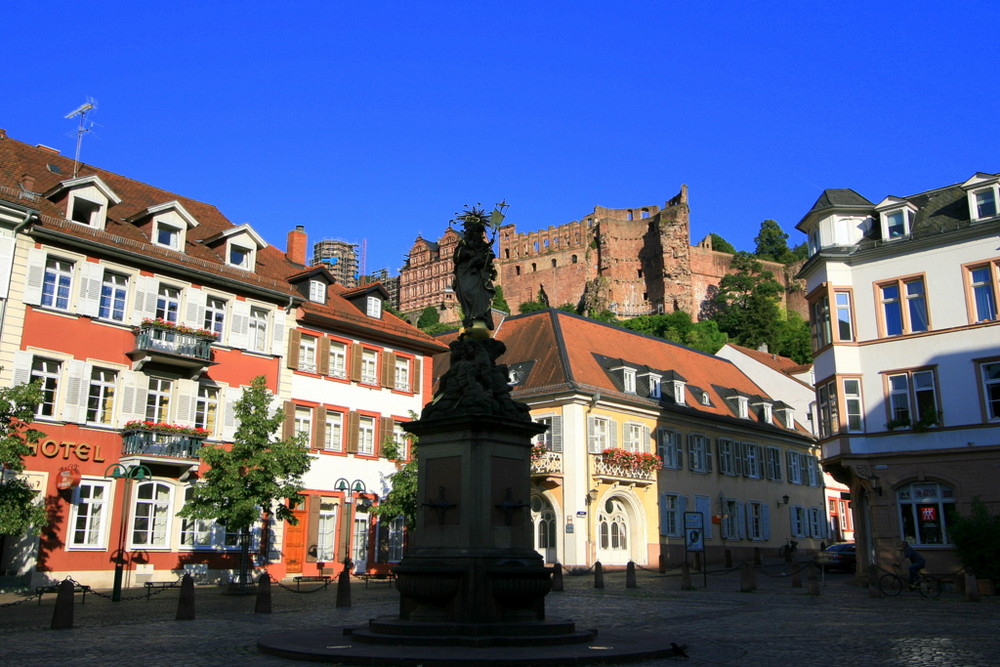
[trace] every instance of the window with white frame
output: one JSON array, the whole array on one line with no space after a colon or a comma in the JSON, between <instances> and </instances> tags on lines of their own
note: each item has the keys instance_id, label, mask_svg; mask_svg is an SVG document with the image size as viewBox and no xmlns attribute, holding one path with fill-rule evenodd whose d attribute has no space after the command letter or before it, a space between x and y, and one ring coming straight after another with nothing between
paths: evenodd
<instances>
[{"instance_id":1,"label":"window with white frame","mask_svg":"<svg viewBox=\"0 0 1000 667\"><path fill-rule=\"evenodd\" d=\"M382 313L382 300L376 296L368 296L366 299L366 314L371 317L376 318L380 318Z\"/></svg>"},{"instance_id":2,"label":"window with white frame","mask_svg":"<svg viewBox=\"0 0 1000 667\"><path fill-rule=\"evenodd\" d=\"M683 528L681 502L684 498L674 493L663 493L660 495L661 511L661 530L663 535L675 537L681 537Z\"/></svg>"},{"instance_id":3,"label":"window with white frame","mask_svg":"<svg viewBox=\"0 0 1000 667\"><path fill-rule=\"evenodd\" d=\"M851 292L845 291L836 291L835 295L837 328L837 337L840 342L848 342L854 340Z\"/></svg>"},{"instance_id":4,"label":"window with white frame","mask_svg":"<svg viewBox=\"0 0 1000 667\"><path fill-rule=\"evenodd\" d=\"M229 246L229 265L244 269L251 269L253 266L254 251L250 248L231 243Z\"/></svg>"},{"instance_id":5,"label":"window with white frame","mask_svg":"<svg viewBox=\"0 0 1000 667\"><path fill-rule=\"evenodd\" d=\"M823 513L823 508L819 507L810 507L808 510L809 532L809 537L820 538L826 538L826 522Z\"/></svg>"},{"instance_id":6,"label":"window with white frame","mask_svg":"<svg viewBox=\"0 0 1000 667\"><path fill-rule=\"evenodd\" d=\"M126 315L126 306L128 286L128 277L124 275L105 271L102 282L98 314L100 318L118 322L124 322Z\"/></svg>"},{"instance_id":7,"label":"window with white frame","mask_svg":"<svg viewBox=\"0 0 1000 667\"><path fill-rule=\"evenodd\" d=\"M802 467L802 462L800 454L797 452L788 451L786 452L788 475L788 482L794 484L803 484Z\"/></svg>"},{"instance_id":8,"label":"window with white frame","mask_svg":"<svg viewBox=\"0 0 1000 667\"><path fill-rule=\"evenodd\" d=\"M265 309L259 308L251 308L248 326L249 332L248 349L260 352L267 350L268 339L267 335L268 325L268 313Z\"/></svg>"},{"instance_id":9,"label":"window with white frame","mask_svg":"<svg viewBox=\"0 0 1000 667\"><path fill-rule=\"evenodd\" d=\"M864 431L864 416L861 392L861 383L859 378L844 378L843 383L844 405L845 407L847 428L849 432L860 432Z\"/></svg>"},{"instance_id":10,"label":"window with white frame","mask_svg":"<svg viewBox=\"0 0 1000 667\"><path fill-rule=\"evenodd\" d=\"M830 436L840 431L838 409L838 402L836 381L831 381L817 386L817 403L819 434L821 438Z\"/></svg>"},{"instance_id":11,"label":"window with white frame","mask_svg":"<svg viewBox=\"0 0 1000 667\"><path fill-rule=\"evenodd\" d=\"M161 284L158 289L155 314L155 318L173 323L177 323L180 306L180 291L178 288Z\"/></svg>"},{"instance_id":12,"label":"window with white frame","mask_svg":"<svg viewBox=\"0 0 1000 667\"><path fill-rule=\"evenodd\" d=\"M623 388L626 393L636 393L636 373L635 369L629 368L623 368Z\"/></svg>"},{"instance_id":13,"label":"window with white frame","mask_svg":"<svg viewBox=\"0 0 1000 667\"><path fill-rule=\"evenodd\" d=\"M927 331L929 327L928 314L924 282L923 278L915 278L878 284L884 336L894 336Z\"/></svg>"},{"instance_id":14,"label":"window with white frame","mask_svg":"<svg viewBox=\"0 0 1000 667\"><path fill-rule=\"evenodd\" d=\"M682 457L681 434L676 431L667 429L658 429L657 433L658 453L661 459L663 468L672 469L678 469L682 468Z\"/></svg>"},{"instance_id":15,"label":"window with white frame","mask_svg":"<svg viewBox=\"0 0 1000 667\"><path fill-rule=\"evenodd\" d=\"M331 340L329 348L329 372L332 377L343 379L347 377L346 364L346 344Z\"/></svg>"},{"instance_id":16,"label":"window with white frame","mask_svg":"<svg viewBox=\"0 0 1000 667\"><path fill-rule=\"evenodd\" d=\"M809 486L819 486L821 477L818 459L814 456L804 456L807 473L808 481Z\"/></svg>"},{"instance_id":17,"label":"window with white frame","mask_svg":"<svg viewBox=\"0 0 1000 667\"><path fill-rule=\"evenodd\" d=\"M607 417L595 416L588 416L588 451L591 453L600 453L606 449L617 447L617 425L615 421Z\"/></svg>"},{"instance_id":18,"label":"window with white frame","mask_svg":"<svg viewBox=\"0 0 1000 667\"><path fill-rule=\"evenodd\" d=\"M882 233L883 239L888 241L907 237L911 232L914 215L913 210L907 207L903 207L881 212Z\"/></svg>"},{"instance_id":19,"label":"window with white frame","mask_svg":"<svg viewBox=\"0 0 1000 667\"><path fill-rule=\"evenodd\" d=\"M218 387L201 383L198 387L198 392L195 405L195 410L194 425L207 431L209 435L215 434L217 429L220 395L220 391Z\"/></svg>"},{"instance_id":20,"label":"window with white frame","mask_svg":"<svg viewBox=\"0 0 1000 667\"><path fill-rule=\"evenodd\" d=\"M169 413L172 384L170 380L154 377L150 377L148 383L145 417L146 420L156 422L164 422L169 421Z\"/></svg>"},{"instance_id":21,"label":"window with white frame","mask_svg":"<svg viewBox=\"0 0 1000 667\"><path fill-rule=\"evenodd\" d=\"M720 502L722 513L720 526L723 540L737 540L742 538L739 528L740 523L740 503L734 499L723 498Z\"/></svg>"},{"instance_id":22,"label":"window with white frame","mask_svg":"<svg viewBox=\"0 0 1000 667\"><path fill-rule=\"evenodd\" d=\"M980 367L982 386L986 410L986 417L988 421L996 421L1000 420L1000 361L994 361L986 363L982 363Z\"/></svg>"},{"instance_id":23,"label":"window with white frame","mask_svg":"<svg viewBox=\"0 0 1000 667\"><path fill-rule=\"evenodd\" d=\"M814 351L818 350L828 345L832 342L832 338L829 303L829 298L825 293L811 303L810 309L811 313L810 322L812 332L813 346Z\"/></svg>"},{"instance_id":24,"label":"window with white frame","mask_svg":"<svg viewBox=\"0 0 1000 667\"><path fill-rule=\"evenodd\" d=\"M951 487L935 482L915 482L897 489L897 498L900 514L901 532L905 540L916 546L925 545L947 545L952 543L948 530L949 521L954 520L954 493Z\"/></svg>"},{"instance_id":25,"label":"window with white frame","mask_svg":"<svg viewBox=\"0 0 1000 667\"><path fill-rule=\"evenodd\" d=\"M749 401L747 397L742 396L738 396L734 399L736 400L738 417L745 419L749 418Z\"/></svg>"},{"instance_id":26,"label":"window with white frame","mask_svg":"<svg viewBox=\"0 0 1000 667\"><path fill-rule=\"evenodd\" d=\"M214 332L219 336L223 335L226 309L226 300L217 297L209 296L206 300L206 305L203 329Z\"/></svg>"},{"instance_id":27,"label":"window with white frame","mask_svg":"<svg viewBox=\"0 0 1000 667\"><path fill-rule=\"evenodd\" d=\"M103 217L103 206L99 203L90 200L78 195L71 197L71 209L69 219L75 222L89 226L100 228Z\"/></svg>"},{"instance_id":28,"label":"window with white frame","mask_svg":"<svg viewBox=\"0 0 1000 667\"><path fill-rule=\"evenodd\" d=\"M343 428L344 418L343 413L331 410L327 410L325 419L324 442L324 450L338 452L343 451Z\"/></svg>"},{"instance_id":29,"label":"window with white frame","mask_svg":"<svg viewBox=\"0 0 1000 667\"><path fill-rule=\"evenodd\" d=\"M649 398L658 399L661 397L661 375L650 374L648 375L649 395L648 393Z\"/></svg>"},{"instance_id":30,"label":"window with white frame","mask_svg":"<svg viewBox=\"0 0 1000 667\"><path fill-rule=\"evenodd\" d=\"M360 416L358 422L358 453L365 455L375 455L375 431L376 427L375 418L368 416Z\"/></svg>"},{"instance_id":31,"label":"window with white frame","mask_svg":"<svg viewBox=\"0 0 1000 667\"><path fill-rule=\"evenodd\" d=\"M623 426L623 439L624 449L633 452L646 452L646 442L648 430L643 424L628 422Z\"/></svg>"},{"instance_id":32,"label":"window with white frame","mask_svg":"<svg viewBox=\"0 0 1000 667\"><path fill-rule=\"evenodd\" d=\"M398 357L395 359L394 378L394 388L399 391L407 392L411 391L410 380L410 361L408 358Z\"/></svg>"},{"instance_id":33,"label":"window with white frame","mask_svg":"<svg viewBox=\"0 0 1000 667\"><path fill-rule=\"evenodd\" d=\"M32 362L30 380L40 385L41 393L41 400L38 405L36 415L40 417L53 417L56 413L56 406L61 369L61 363L58 361L39 357L35 357Z\"/></svg>"},{"instance_id":34,"label":"window with white frame","mask_svg":"<svg viewBox=\"0 0 1000 667\"><path fill-rule=\"evenodd\" d=\"M763 454L762 447L754 443L742 443L744 455L744 460L743 475L750 478L757 479L762 477L761 471Z\"/></svg>"},{"instance_id":35,"label":"window with white frame","mask_svg":"<svg viewBox=\"0 0 1000 667\"><path fill-rule=\"evenodd\" d=\"M156 221L155 236L154 242L158 245L176 250L180 249L182 234L181 228L162 221Z\"/></svg>"},{"instance_id":36,"label":"window with white frame","mask_svg":"<svg viewBox=\"0 0 1000 667\"><path fill-rule=\"evenodd\" d=\"M295 408L294 421L294 433L302 438L302 440L308 447L312 447L312 409L307 407L298 406Z\"/></svg>"},{"instance_id":37,"label":"window with white frame","mask_svg":"<svg viewBox=\"0 0 1000 667\"><path fill-rule=\"evenodd\" d=\"M40 305L65 310L69 309L74 266L72 262L60 258L50 257L46 260Z\"/></svg>"},{"instance_id":38,"label":"window with white frame","mask_svg":"<svg viewBox=\"0 0 1000 667\"><path fill-rule=\"evenodd\" d=\"M398 516L387 522L388 536L388 543L387 558L388 562L397 562L401 561L403 557L404 531L405 522L404 517Z\"/></svg>"},{"instance_id":39,"label":"window with white frame","mask_svg":"<svg viewBox=\"0 0 1000 667\"><path fill-rule=\"evenodd\" d=\"M182 548L193 549L201 549L226 550L239 548L239 531L231 531L225 526L214 520L185 518L181 519L180 543ZM194 486L186 486L184 493L185 504L192 499L194 492Z\"/></svg>"},{"instance_id":40,"label":"window with white frame","mask_svg":"<svg viewBox=\"0 0 1000 667\"><path fill-rule=\"evenodd\" d=\"M411 436L402 428L402 424L398 422L394 422L392 436L394 441L399 447L399 454L400 459L408 459L410 454Z\"/></svg>"},{"instance_id":41,"label":"window with white frame","mask_svg":"<svg viewBox=\"0 0 1000 667\"><path fill-rule=\"evenodd\" d=\"M327 285L325 281L314 279L309 281L309 300L313 302L322 304L326 303L326 299Z\"/></svg>"},{"instance_id":42,"label":"window with white frame","mask_svg":"<svg viewBox=\"0 0 1000 667\"><path fill-rule=\"evenodd\" d=\"M975 220L981 220L997 216L997 198L995 189L991 187L982 190L974 191L972 194L974 201L973 211Z\"/></svg>"},{"instance_id":43,"label":"window with white frame","mask_svg":"<svg viewBox=\"0 0 1000 667\"><path fill-rule=\"evenodd\" d=\"M720 474L732 476L736 474L735 459L734 451L736 443L729 439L718 438L717 442L719 463L719 470Z\"/></svg>"},{"instance_id":44,"label":"window with white frame","mask_svg":"<svg viewBox=\"0 0 1000 667\"><path fill-rule=\"evenodd\" d=\"M375 350L366 349L362 351L361 360L361 383L369 385L378 385L378 380L377 366L378 354Z\"/></svg>"},{"instance_id":45,"label":"window with white frame","mask_svg":"<svg viewBox=\"0 0 1000 667\"><path fill-rule=\"evenodd\" d=\"M807 508L798 505L794 505L789 507L790 517L790 530L792 537L808 537L807 531L809 530L809 525L808 521Z\"/></svg>"},{"instance_id":46,"label":"window with white frame","mask_svg":"<svg viewBox=\"0 0 1000 667\"><path fill-rule=\"evenodd\" d=\"M781 468L781 452L780 448L772 446L768 446L765 451L765 473L768 480L780 481L782 479Z\"/></svg>"},{"instance_id":47,"label":"window with white frame","mask_svg":"<svg viewBox=\"0 0 1000 667\"><path fill-rule=\"evenodd\" d=\"M331 499L321 499L320 503L317 530L316 561L331 562L336 560L335 553L335 541L338 505Z\"/></svg>"},{"instance_id":48,"label":"window with white frame","mask_svg":"<svg viewBox=\"0 0 1000 667\"><path fill-rule=\"evenodd\" d=\"M767 505L758 501L748 501L745 506L746 510L746 523L747 537L751 540L761 541L769 538L769 509Z\"/></svg>"},{"instance_id":49,"label":"window with white frame","mask_svg":"<svg viewBox=\"0 0 1000 667\"><path fill-rule=\"evenodd\" d=\"M117 372L109 369L93 368L91 372L88 394L86 421L93 424L109 424L113 421L115 392L116 386Z\"/></svg>"},{"instance_id":50,"label":"window with white frame","mask_svg":"<svg viewBox=\"0 0 1000 667\"><path fill-rule=\"evenodd\" d=\"M68 525L67 549L100 549L105 547L107 532L111 509L111 482L104 480L84 480L74 490Z\"/></svg>"},{"instance_id":51,"label":"window with white frame","mask_svg":"<svg viewBox=\"0 0 1000 667\"><path fill-rule=\"evenodd\" d=\"M711 457L712 457L710 440L706 436L698 434L688 434L688 455L689 469L696 472L711 472L712 468Z\"/></svg>"},{"instance_id":52,"label":"window with white frame","mask_svg":"<svg viewBox=\"0 0 1000 667\"><path fill-rule=\"evenodd\" d=\"M936 393L935 371L930 369L903 372L889 375L888 380L890 419L889 425L893 428L905 427L917 425L924 427L939 425L940 421Z\"/></svg>"},{"instance_id":53,"label":"window with white frame","mask_svg":"<svg viewBox=\"0 0 1000 667\"><path fill-rule=\"evenodd\" d=\"M997 296L1000 291L1000 259L983 265L967 267L966 276L971 294L971 310L974 322L992 321L997 319Z\"/></svg>"},{"instance_id":54,"label":"window with white frame","mask_svg":"<svg viewBox=\"0 0 1000 667\"><path fill-rule=\"evenodd\" d=\"M317 337L304 334L300 336L299 345L298 370L313 373L317 372Z\"/></svg>"},{"instance_id":55,"label":"window with white frame","mask_svg":"<svg viewBox=\"0 0 1000 667\"><path fill-rule=\"evenodd\" d=\"M172 490L172 486L159 482L151 481L137 484L135 488L135 497L130 544L134 548L169 548Z\"/></svg>"},{"instance_id":56,"label":"window with white frame","mask_svg":"<svg viewBox=\"0 0 1000 667\"><path fill-rule=\"evenodd\" d=\"M680 381L675 381L672 382L673 397L675 402L679 405L683 405L686 403L685 394L685 383Z\"/></svg>"}]
</instances>

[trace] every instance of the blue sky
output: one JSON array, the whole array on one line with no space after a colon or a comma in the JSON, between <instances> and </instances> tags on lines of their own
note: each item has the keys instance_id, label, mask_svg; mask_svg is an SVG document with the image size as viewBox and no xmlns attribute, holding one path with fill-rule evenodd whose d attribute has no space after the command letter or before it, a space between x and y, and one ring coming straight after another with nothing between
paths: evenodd
<instances>
[{"instance_id":1,"label":"blue sky","mask_svg":"<svg viewBox=\"0 0 1000 667\"><path fill-rule=\"evenodd\" d=\"M660 205L689 185L693 241L716 231L740 249L752 250L761 220L776 219L797 244L803 237L793 228L825 188L851 187L873 201L963 181L977 171L1000 172L997 65L1000 5L992 2L449 2L92 2L40 0L5 4L3 49L7 84L0 124L15 139L75 153L74 122L63 117L91 96L98 101L94 131L83 139L82 161L215 205L236 224L248 222L271 243L284 249L287 230L303 223L312 241L331 237L367 245L367 268L397 271L417 234L436 239L464 204L509 201L508 220L525 232L582 218L597 205L612 207Z\"/></svg>"}]
</instances>

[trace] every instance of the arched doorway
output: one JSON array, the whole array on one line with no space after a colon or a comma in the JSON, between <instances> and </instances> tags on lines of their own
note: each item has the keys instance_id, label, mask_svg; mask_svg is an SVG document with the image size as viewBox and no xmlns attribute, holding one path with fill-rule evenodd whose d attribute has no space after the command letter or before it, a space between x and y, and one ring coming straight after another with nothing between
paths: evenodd
<instances>
[{"instance_id":1,"label":"arched doorway","mask_svg":"<svg viewBox=\"0 0 1000 667\"><path fill-rule=\"evenodd\" d=\"M545 563L554 563L558 561L556 537L557 533L556 514L550 502L542 496L532 495L530 507L535 549L543 558Z\"/></svg>"},{"instance_id":2,"label":"arched doorway","mask_svg":"<svg viewBox=\"0 0 1000 667\"><path fill-rule=\"evenodd\" d=\"M597 517L597 559L605 565L625 565L632 559L633 542L637 539L634 517L626 498L622 496L611 496L604 501Z\"/></svg>"}]
</instances>

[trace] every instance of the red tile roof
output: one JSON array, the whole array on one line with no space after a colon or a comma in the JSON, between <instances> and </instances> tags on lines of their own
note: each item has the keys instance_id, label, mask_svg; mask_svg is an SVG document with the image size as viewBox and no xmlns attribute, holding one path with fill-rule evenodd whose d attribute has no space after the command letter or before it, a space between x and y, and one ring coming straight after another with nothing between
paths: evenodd
<instances>
[{"instance_id":1,"label":"red tile roof","mask_svg":"<svg viewBox=\"0 0 1000 667\"><path fill-rule=\"evenodd\" d=\"M731 347L776 371L789 375L801 374L808 371L812 365L812 363L800 364L792 359L772 353L760 351L730 343Z\"/></svg>"}]
</instances>

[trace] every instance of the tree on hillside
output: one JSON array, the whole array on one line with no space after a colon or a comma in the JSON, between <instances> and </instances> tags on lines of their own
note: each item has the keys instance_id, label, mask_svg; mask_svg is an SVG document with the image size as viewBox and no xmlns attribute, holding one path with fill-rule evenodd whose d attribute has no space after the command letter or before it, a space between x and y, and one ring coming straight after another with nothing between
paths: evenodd
<instances>
[{"instance_id":1,"label":"tree on hillside","mask_svg":"<svg viewBox=\"0 0 1000 667\"><path fill-rule=\"evenodd\" d=\"M715 318L720 330L740 345L755 348L765 342L771 344L774 340L780 313L778 302L783 288L770 271L763 270L760 260L742 250L734 255L731 265L733 272L723 276L720 282L720 290L715 300L720 312Z\"/></svg>"},{"instance_id":2,"label":"tree on hillside","mask_svg":"<svg viewBox=\"0 0 1000 667\"><path fill-rule=\"evenodd\" d=\"M289 498L293 503L301 501L302 477L309 467L310 460L304 436L298 434L286 440L275 440L275 435L287 417L281 408L270 410L273 396L266 386L266 379L261 376L253 379L235 406L235 414L239 424L231 447L205 446L200 450L200 457L209 467L201 481L192 487L192 495L178 515L190 518L209 520L216 519L231 531L239 531L241 552L239 575L234 589L240 592L251 592L249 548L252 528L260 523L264 517L296 523L291 508L282 501Z\"/></svg>"},{"instance_id":3,"label":"tree on hillside","mask_svg":"<svg viewBox=\"0 0 1000 667\"><path fill-rule=\"evenodd\" d=\"M755 255L760 259L788 264L796 259L787 244L788 234L784 232L776 221L768 219L761 223L759 232L755 239L756 246Z\"/></svg>"},{"instance_id":4,"label":"tree on hillside","mask_svg":"<svg viewBox=\"0 0 1000 667\"><path fill-rule=\"evenodd\" d=\"M729 336L720 330L718 324L713 320L703 320L693 324L685 339L685 344L693 348L709 354L715 354L722 346L728 342Z\"/></svg>"},{"instance_id":5,"label":"tree on hillside","mask_svg":"<svg viewBox=\"0 0 1000 667\"><path fill-rule=\"evenodd\" d=\"M417 327L422 330L423 330L432 325L440 323L440 315L437 309L433 306L428 306L423 309L417 323Z\"/></svg>"},{"instance_id":6,"label":"tree on hillside","mask_svg":"<svg viewBox=\"0 0 1000 667\"><path fill-rule=\"evenodd\" d=\"M812 361L811 339L808 323L796 312L788 310L785 317L777 322L775 337L768 347L773 353L790 358L799 363L807 363Z\"/></svg>"},{"instance_id":7,"label":"tree on hillside","mask_svg":"<svg viewBox=\"0 0 1000 667\"><path fill-rule=\"evenodd\" d=\"M709 233L712 240L712 249L715 251L727 253L731 254L735 254L736 250L733 246L720 235L716 233Z\"/></svg>"},{"instance_id":8,"label":"tree on hillside","mask_svg":"<svg viewBox=\"0 0 1000 667\"><path fill-rule=\"evenodd\" d=\"M27 384L23 383L8 387L0 387L0 536L18 536L39 532L46 522L46 514L42 505L38 503L38 492L32 489L27 481L18 475L25 469L23 458L31 454L31 446L36 445L44 433L31 428L38 405L42 399L41 387L36 383Z\"/></svg>"},{"instance_id":9,"label":"tree on hillside","mask_svg":"<svg viewBox=\"0 0 1000 667\"><path fill-rule=\"evenodd\" d=\"M644 315L629 319L619 323L624 327L642 333L662 338L686 345L687 336L691 332L693 325L691 316L683 311L676 311L668 314Z\"/></svg>"},{"instance_id":10,"label":"tree on hillside","mask_svg":"<svg viewBox=\"0 0 1000 667\"><path fill-rule=\"evenodd\" d=\"M549 307L538 301L522 302L518 308L518 312L522 314L544 310Z\"/></svg>"},{"instance_id":11,"label":"tree on hillside","mask_svg":"<svg viewBox=\"0 0 1000 667\"><path fill-rule=\"evenodd\" d=\"M504 297L502 286L498 285L495 285L495 292L492 304L493 308L501 311L510 314L510 308Z\"/></svg>"}]
</instances>

